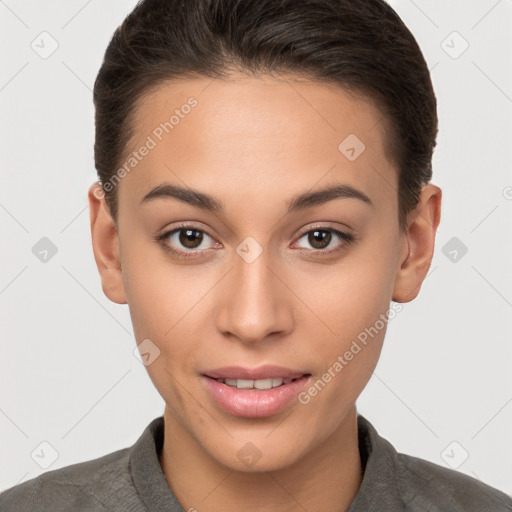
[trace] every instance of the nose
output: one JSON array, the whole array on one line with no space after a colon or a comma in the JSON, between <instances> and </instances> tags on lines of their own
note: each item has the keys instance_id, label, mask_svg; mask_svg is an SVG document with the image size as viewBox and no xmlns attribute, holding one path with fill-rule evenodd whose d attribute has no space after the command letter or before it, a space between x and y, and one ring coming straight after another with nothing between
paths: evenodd
<instances>
[{"instance_id":1,"label":"nose","mask_svg":"<svg viewBox=\"0 0 512 512\"><path fill-rule=\"evenodd\" d=\"M294 322L293 309L293 294L283 282L284 280L269 257L268 251L264 250L254 261L235 254L233 261L233 268L228 274L219 290L218 307L216 318L218 330L225 336L230 336L246 344L252 344L282 336L291 332Z\"/></svg>"}]
</instances>

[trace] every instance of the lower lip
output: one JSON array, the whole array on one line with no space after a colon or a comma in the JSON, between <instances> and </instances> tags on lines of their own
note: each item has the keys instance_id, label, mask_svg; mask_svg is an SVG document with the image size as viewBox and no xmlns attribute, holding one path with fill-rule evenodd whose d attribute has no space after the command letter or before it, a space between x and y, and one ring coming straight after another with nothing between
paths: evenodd
<instances>
[{"instance_id":1,"label":"lower lip","mask_svg":"<svg viewBox=\"0 0 512 512\"><path fill-rule=\"evenodd\" d=\"M273 388L267 390L249 389L239 389L235 387L227 385L207 376L201 376L201 380L204 384L207 391L216 403L219 406L225 411L233 415L254 418L270 416L281 412L301 391L310 377L305 375L289 383Z\"/></svg>"}]
</instances>

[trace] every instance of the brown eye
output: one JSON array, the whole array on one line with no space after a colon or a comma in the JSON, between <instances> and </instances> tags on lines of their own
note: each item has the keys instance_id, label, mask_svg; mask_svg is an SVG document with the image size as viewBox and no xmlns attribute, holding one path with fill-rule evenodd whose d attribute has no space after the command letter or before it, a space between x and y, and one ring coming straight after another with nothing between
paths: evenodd
<instances>
[{"instance_id":1,"label":"brown eye","mask_svg":"<svg viewBox=\"0 0 512 512\"><path fill-rule=\"evenodd\" d=\"M155 239L166 252L177 258L197 258L202 256L206 256L211 249L215 242L211 236L201 229L197 229L193 226L186 225L182 225L163 234L156 237ZM211 242L208 244L208 239Z\"/></svg>"},{"instance_id":2,"label":"brown eye","mask_svg":"<svg viewBox=\"0 0 512 512\"><path fill-rule=\"evenodd\" d=\"M328 246L332 238L332 235L330 231L315 229L317 230L310 231L308 235L308 241L314 249L323 249Z\"/></svg>"},{"instance_id":3,"label":"brown eye","mask_svg":"<svg viewBox=\"0 0 512 512\"><path fill-rule=\"evenodd\" d=\"M318 227L303 233L303 234L299 239L299 242L304 239L309 247L309 252L313 253L315 256L330 255L343 251L348 248L350 244L354 243L356 239L354 235L340 231L336 229L328 227ZM299 244L300 249L304 249L305 247Z\"/></svg>"},{"instance_id":4,"label":"brown eye","mask_svg":"<svg viewBox=\"0 0 512 512\"><path fill-rule=\"evenodd\" d=\"M179 232L179 241L182 246L191 249L196 249L201 243L203 239L203 235L201 231L196 230L192 229L181 229L177 232Z\"/></svg>"}]
</instances>

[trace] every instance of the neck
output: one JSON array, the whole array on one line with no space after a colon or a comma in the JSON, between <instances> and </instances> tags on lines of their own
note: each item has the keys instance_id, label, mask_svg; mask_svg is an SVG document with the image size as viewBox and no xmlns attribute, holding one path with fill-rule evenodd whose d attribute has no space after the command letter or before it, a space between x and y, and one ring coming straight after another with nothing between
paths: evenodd
<instances>
[{"instance_id":1,"label":"neck","mask_svg":"<svg viewBox=\"0 0 512 512\"><path fill-rule=\"evenodd\" d=\"M196 442L171 415L166 407L164 415L164 442L160 458L162 468L171 489L184 509L205 512L257 511L282 512L305 510L309 512L345 512L356 495L361 483L363 474L359 452L356 410L354 406L345 417L336 431L302 458L286 468L264 472L249 472L237 471L220 464Z\"/></svg>"}]
</instances>

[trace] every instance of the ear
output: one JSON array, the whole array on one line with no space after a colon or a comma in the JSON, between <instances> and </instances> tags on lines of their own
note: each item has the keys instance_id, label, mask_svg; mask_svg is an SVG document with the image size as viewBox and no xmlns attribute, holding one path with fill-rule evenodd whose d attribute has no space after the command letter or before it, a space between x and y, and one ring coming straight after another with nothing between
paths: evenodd
<instances>
[{"instance_id":1,"label":"ear","mask_svg":"<svg viewBox=\"0 0 512 512\"><path fill-rule=\"evenodd\" d=\"M118 234L116 226L109 212L104 196L104 192L101 185L96 181L89 189L88 194L90 217L91 233L94 256L101 278L103 292L113 303L123 304L127 303L122 274L120 255L120 247Z\"/></svg>"},{"instance_id":2,"label":"ear","mask_svg":"<svg viewBox=\"0 0 512 512\"><path fill-rule=\"evenodd\" d=\"M435 241L436 231L440 221L442 192L440 188L433 184L429 184L423 187L418 205L409 215L407 232L403 235L404 241L402 253L399 260L400 266L396 274L392 300L399 303L411 302L418 294L422 284L430 267L433 256Z\"/></svg>"}]
</instances>

